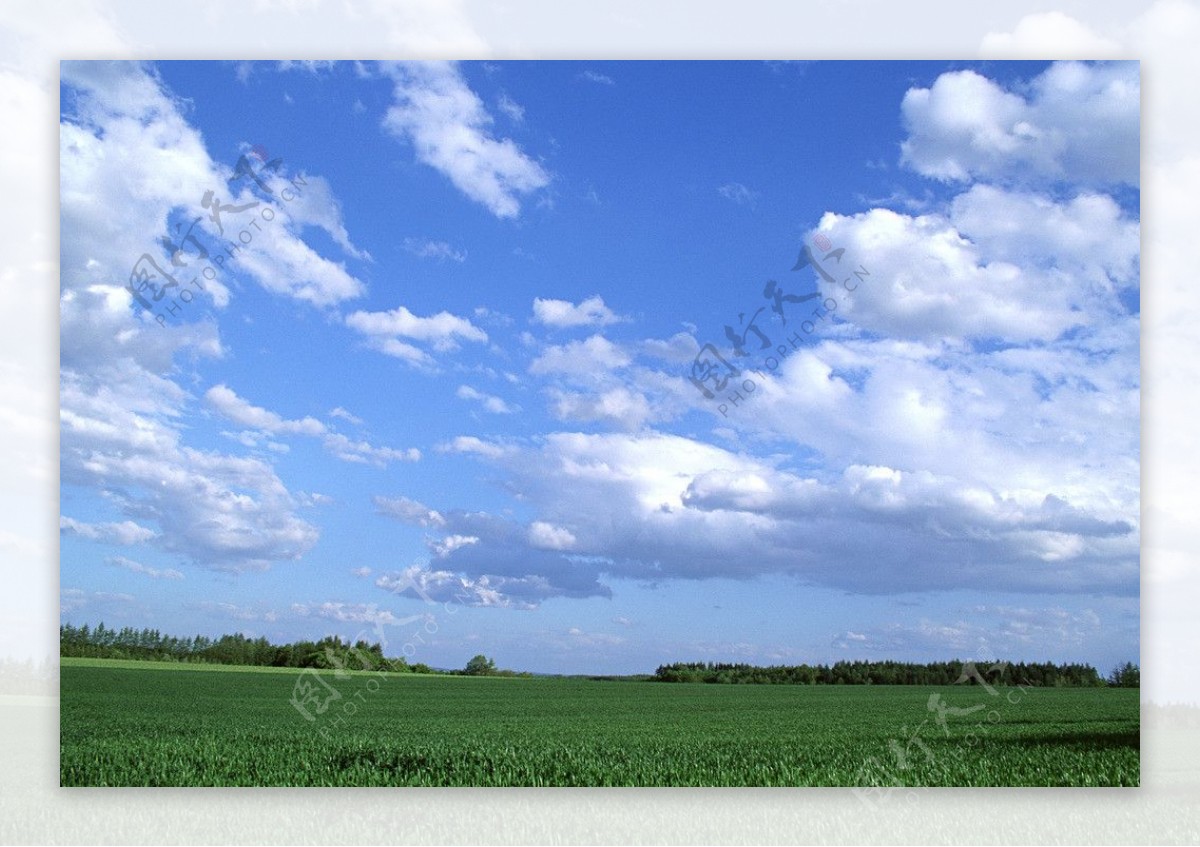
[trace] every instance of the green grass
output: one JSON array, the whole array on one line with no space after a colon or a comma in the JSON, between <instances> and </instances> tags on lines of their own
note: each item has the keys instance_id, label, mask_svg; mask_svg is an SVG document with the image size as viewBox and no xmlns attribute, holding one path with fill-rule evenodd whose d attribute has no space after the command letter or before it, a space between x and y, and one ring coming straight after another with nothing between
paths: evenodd
<instances>
[{"instance_id":1,"label":"green grass","mask_svg":"<svg viewBox=\"0 0 1200 847\"><path fill-rule=\"evenodd\" d=\"M343 695L310 724L290 703L298 670L200 667L96 660L63 661L61 680L61 783L68 786L304 786L535 786L831 786L884 784L977 786L1137 786L1139 777L1139 691L1130 689L1000 689L994 697L981 687L857 686L738 686L600 682L578 679L505 679L357 673L340 680L323 675ZM926 706L935 692L943 703L961 709L986 706L968 715L947 715L944 729Z\"/></svg>"}]
</instances>

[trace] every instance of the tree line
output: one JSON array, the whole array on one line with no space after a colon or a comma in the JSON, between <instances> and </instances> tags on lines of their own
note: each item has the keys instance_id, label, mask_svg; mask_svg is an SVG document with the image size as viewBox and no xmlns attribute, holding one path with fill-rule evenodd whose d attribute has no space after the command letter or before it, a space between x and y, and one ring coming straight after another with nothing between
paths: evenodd
<instances>
[{"instance_id":1,"label":"tree line","mask_svg":"<svg viewBox=\"0 0 1200 847\"><path fill-rule=\"evenodd\" d=\"M158 629L108 628L102 621L94 627L60 625L60 656L231 665L327 669L372 669L416 673L478 676L529 677L533 674L497 668L493 659L481 654L470 659L462 670L435 669L424 663L410 664L405 657L386 658L379 643L343 640L337 635L276 645L261 637L252 639L238 633L214 638L203 636L179 637L161 633ZM1077 663L971 662L953 661L925 663L843 660L830 665L757 666L743 663L680 662L659 666L652 677L628 677L663 682L687 682L725 684L873 685L949 685L962 683L996 685L1026 685L1050 687L1140 687L1140 668L1130 661L1118 666L1104 679L1093 666ZM615 677L592 677L596 679L619 679Z\"/></svg>"},{"instance_id":2,"label":"tree line","mask_svg":"<svg viewBox=\"0 0 1200 847\"><path fill-rule=\"evenodd\" d=\"M434 673L493 676L530 676L512 671L498 669L492 659L482 655L474 656L462 670L440 670L423 663L409 664L405 657L385 658L381 644L360 640L352 643L335 635L315 641L304 640L276 645L262 637L252 639L240 634L226 634L214 639L202 635L179 637L161 633L158 629L123 627L117 631L101 622L93 628L86 624L78 627L68 624L60 626L60 656L208 664L327 669L370 669L427 674Z\"/></svg>"},{"instance_id":3,"label":"tree line","mask_svg":"<svg viewBox=\"0 0 1200 847\"><path fill-rule=\"evenodd\" d=\"M1025 685L1055 687L1100 687L1105 685L1138 686L1137 667L1130 663L1115 670L1106 681L1093 666L1078 663L970 662L955 661L922 663L859 660L837 662L831 665L758 666L747 664L700 662L679 662L658 667L652 679L661 682L695 682L721 684L875 685L949 685L962 683L996 685Z\"/></svg>"}]
</instances>

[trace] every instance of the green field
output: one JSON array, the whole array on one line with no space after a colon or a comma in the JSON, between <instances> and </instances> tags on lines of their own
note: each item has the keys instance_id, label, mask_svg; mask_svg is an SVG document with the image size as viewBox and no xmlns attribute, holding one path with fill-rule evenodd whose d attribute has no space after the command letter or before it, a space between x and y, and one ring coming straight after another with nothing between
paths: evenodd
<instances>
[{"instance_id":1,"label":"green field","mask_svg":"<svg viewBox=\"0 0 1200 847\"><path fill-rule=\"evenodd\" d=\"M882 686L704 685L546 678L520 679L354 673L338 680L328 671L320 677L339 695L322 713L301 698L311 722L292 704L298 670L194 667L164 664L63 659L61 674L61 784L67 786L840 786L854 785L1039 786L1133 786L1139 782L1139 692L1135 689L1084 689Z\"/></svg>"}]
</instances>

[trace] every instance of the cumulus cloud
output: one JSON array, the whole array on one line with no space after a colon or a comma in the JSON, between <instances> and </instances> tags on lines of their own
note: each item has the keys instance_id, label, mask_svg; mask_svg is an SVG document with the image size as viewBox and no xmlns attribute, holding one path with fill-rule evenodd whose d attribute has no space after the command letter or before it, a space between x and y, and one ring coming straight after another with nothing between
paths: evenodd
<instances>
[{"instance_id":1,"label":"cumulus cloud","mask_svg":"<svg viewBox=\"0 0 1200 847\"><path fill-rule=\"evenodd\" d=\"M618 345L599 335L594 335L583 341L573 341L563 345L554 345L547 348L530 364L529 371L534 374L564 374L579 377L592 377L600 375L607 371L624 367L632 362L632 357Z\"/></svg>"},{"instance_id":2,"label":"cumulus cloud","mask_svg":"<svg viewBox=\"0 0 1200 847\"><path fill-rule=\"evenodd\" d=\"M336 407L328 412L329 417L338 418L345 420L350 423L356 425L363 425L363 420L349 412L345 409L341 407Z\"/></svg>"},{"instance_id":3,"label":"cumulus cloud","mask_svg":"<svg viewBox=\"0 0 1200 847\"><path fill-rule=\"evenodd\" d=\"M534 608L536 604L521 598L528 588L536 589L537 585L528 586L529 580L483 576L476 579L471 579L450 571L412 566L401 571L381 576L376 582L377 586L390 592L422 599L429 603L457 603L465 606L528 609ZM510 595L505 590L518 593Z\"/></svg>"},{"instance_id":4,"label":"cumulus cloud","mask_svg":"<svg viewBox=\"0 0 1200 847\"><path fill-rule=\"evenodd\" d=\"M486 458L509 472L511 487L544 516L525 527L477 513L448 512L442 529L451 535L468 535L478 541L442 555L439 567L465 576L542 576L549 591L601 594L604 576L643 579L747 578L766 573L791 574L814 583L868 593L963 588L985 583L995 590L1129 593L1137 591L1138 547L1136 525L1117 510L1076 495L1065 481L1061 492L997 490L980 481L873 465L851 465L838 477L819 479L781 470L768 462L682 437L646 431L637 435L552 433L541 446Z\"/></svg>"},{"instance_id":5,"label":"cumulus cloud","mask_svg":"<svg viewBox=\"0 0 1200 847\"><path fill-rule=\"evenodd\" d=\"M114 492L110 500L138 525L158 525L155 545L209 568L235 571L268 568L273 562L299 559L317 541L318 530L295 514L300 505L267 462L185 446L177 422L184 397L175 384L126 365L97 366L92 374L63 369L61 385L61 462L63 483Z\"/></svg>"},{"instance_id":6,"label":"cumulus cloud","mask_svg":"<svg viewBox=\"0 0 1200 847\"><path fill-rule=\"evenodd\" d=\"M655 415L646 396L622 385L595 393L570 392L557 389L550 389L552 411L559 420L574 421L601 422L618 428L636 430Z\"/></svg>"},{"instance_id":7,"label":"cumulus cloud","mask_svg":"<svg viewBox=\"0 0 1200 847\"><path fill-rule=\"evenodd\" d=\"M275 413L249 403L222 383L211 388L206 392L205 397L210 406L235 423L272 434L287 433L317 436L326 433L325 425L310 416L299 420L285 420Z\"/></svg>"},{"instance_id":8,"label":"cumulus cloud","mask_svg":"<svg viewBox=\"0 0 1200 847\"><path fill-rule=\"evenodd\" d=\"M440 527L445 525L445 520L441 514L419 502L405 497L391 498L377 496L372 499L378 513L395 518L404 522L429 527Z\"/></svg>"},{"instance_id":9,"label":"cumulus cloud","mask_svg":"<svg viewBox=\"0 0 1200 847\"><path fill-rule=\"evenodd\" d=\"M169 378L178 356L215 359L227 354L211 312L227 307L241 284L251 282L273 293L324 308L361 295L366 287L338 261L327 258L302 239L306 229L321 228L350 259L370 258L351 242L330 184L318 175L292 171L286 161L261 174L265 188L247 178L235 179L234 163L213 160L201 135L186 119L188 111L150 67L134 62L65 62L62 68L64 109L60 123L62 251L60 300L61 344L61 463L63 484L101 492L125 520L86 526L65 522L62 529L102 540L142 540L204 567L238 572L301 558L317 541L318 529L296 515L307 499L289 491L267 461L188 446L190 396ZM223 384L205 394L209 406L248 430L233 437L277 451L287 449L265 435L324 435L327 427L312 418L289 419L244 400ZM136 308L126 287L134 264L144 255L164 269L173 268L181 285L198 276L193 299L164 328ZM231 238L240 241L212 280L198 275L204 249L212 256ZM244 212L223 214L221 225L198 212L208 190L223 204L245 206ZM247 227L250 214L259 225L249 244L230 226ZM270 205L274 218L258 214Z\"/></svg>"},{"instance_id":10,"label":"cumulus cloud","mask_svg":"<svg viewBox=\"0 0 1200 847\"><path fill-rule=\"evenodd\" d=\"M446 62L405 62L384 64L384 70L394 82L394 102L384 118L384 129L411 144L419 161L441 172L468 198L483 205L499 218L516 218L520 212L520 198L547 186L551 179L542 166L528 156L510 139L497 140L489 130L494 121L479 98L471 89L455 64Z\"/></svg>"},{"instance_id":11,"label":"cumulus cloud","mask_svg":"<svg viewBox=\"0 0 1200 847\"><path fill-rule=\"evenodd\" d=\"M519 410L519 407L512 406L501 398L483 393L469 386L461 385L456 392L456 396L465 400L476 401L487 411L496 414L511 414Z\"/></svg>"},{"instance_id":12,"label":"cumulus cloud","mask_svg":"<svg viewBox=\"0 0 1200 847\"><path fill-rule=\"evenodd\" d=\"M457 550L467 546L479 543L479 538L475 536L457 535L452 534L440 539L430 541L429 545L430 549L437 558L445 558Z\"/></svg>"},{"instance_id":13,"label":"cumulus cloud","mask_svg":"<svg viewBox=\"0 0 1200 847\"><path fill-rule=\"evenodd\" d=\"M438 447L442 452L472 454L496 458L511 454L514 448L494 442L485 441L475 436L458 436Z\"/></svg>"},{"instance_id":14,"label":"cumulus cloud","mask_svg":"<svg viewBox=\"0 0 1200 847\"><path fill-rule=\"evenodd\" d=\"M944 181L960 182L975 178L1027 181L1067 180L1103 184L1139 185L1140 86L1137 62L1088 63L1058 62L1030 82L1027 93L1012 91L972 70L943 73L930 88L912 88L905 94L901 109L909 136L902 144L902 161L923 175Z\"/></svg>"},{"instance_id":15,"label":"cumulus cloud","mask_svg":"<svg viewBox=\"0 0 1200 847\"><path fill-rule=\"evenodd\" d=\"M336 199L323 177L286 176L286 166L263 180L274 193L254 193L249 178L234 182L234 166L212 160L199 133L184 119L182 108L153 72L135 62L64 62L62 70L63 83L74 96L60 125L63 229L73 234L63 251L63 280L66 290L101 285L123 293L134 263L145 253L161 267L171 267L172 250L165 249L163 239L169 236L184 267L174 271L182 286L191 288L196 302L207 298L216 308L226 306L231 296L228 273L246 274L267 290L323 307L362 295L366 288L341 265L322 256L300 237L304 226L319 226L354 256L363 256L348 240ZM206 215L185 232L176 226L185 212L194 216L209 190L221 204L246 208L233 220L238 230L228 229L230 211L221 226ZM231 238L238 239L217 276L191 282L203 264L202 249L214 257ZM198 305L182 307L179 320L192 322L202 314ZM246 241L237 234L252 219L257 226ZM258 214L267 205L274 211L270 223ZM139 325L131 310L125 310L125 323ZM293 201L279 197L286 186Z\"/></svg>"},{"instance_id":16,"label":"cumulus cloud","mask_svg":"<svg viewBox=\"0 0 1200 847\"><path fill-rule=\"evenodd\" d=\"M569 550L576 544L576 537L568 530L543 521L534 521L529 528L529 541L531 545L539 549L556 550Z\"/></svg>"},{"instance_id":17,"label":"cumulus cloud","mask_svg":"<svg viewBox=\"0 0 1200 847\"><path fill-rule=\"evenodd\" d=\"M60 519L60 529L63 534L69 534L95 541L129 546L148 541L157 536L153 531L132 521L92 523L84 523L63 515Z\"/></svg>"},{"instance_id":18,"label":"cumulus cloud","mask_svg":"<svg viewBox=\"0 0 1200 847\"><path fill-rule=\"evenodd\" d=\"M396 357L416 366L431 367L434 360L427 352L401 339L409 339L431 344L437 352L448 352L458 349L460 341L485 342L489 339L486 333L466 319L445 311L426 317L416 316L404 306L382 312L356 311L345 317L345 324L365 336L369 345L384 354Z\"/></svg>"},{"instance_id":19,"label":"cumulus cloud","mask_svg":"<svg viewBox=\"0 0 1200 847\"><path fill-rule=\"evenodd\" d=\"M949 337L1003 339L1016 342L1053 341L1074 328L1099 328L1129 312L1117 295L1138 285L1139 227L1106 195L1082 193L1064 202L1031 192L976 186L955 198L947 212L912 216L878 207L852 216L825 215L818 228L846 251L842 257L823 262L832 277L849 282L824 289L837 300L838 319L851 321L856 327L891 337L933 339Z\"/></svg>"},{"instance_id":20,"label":"cumulus cloud","mask_svg":"<svg viewBox=\"0 0 1200 847\"><path fill-rule=\"evenodd\" d=\"M1117 57L1122 51L1117 43L1101 35L1070 16L1058 11L1028 15L1022 18L1012 32L990 33L983 39L981 52L989 57L1009 59L1019 55L1062 56L1076 56L1080 58Z\"/></svg>"},{"instance_id":21,"label":"cumulus cloud","mask_svg":"<svg viewBox=\"0 0 1200 847\"><path fill-rule=\"evenodd\" d=\"M136 561L120 556L105 559L108 564L136 573L141 574L153 579L181 580L185 577L180 571L173 569L159 569L148 566Z\"/></svg>"},{"instance_id":22,"label":"cumulus cloud","mask_svg":"<svg viewBox=\"0 0 1200 847\"><path fill-rule=\"evenodd\" d=\"M576 304L564 300L536 298L533 302L533 321L552 327L562 328L588 326L604 326L626 320L613 312L604 302L602 297L595 295Z\"/></svg>"},{"instance_id":23,"label":"cumulus cloud","mask_svg":"<svg viewBox=\"0 0 1200 847\"><path fill-rule=\"evenodd\" d=\"M297 434L322 438L323 445L328 452L340 460L386 467L391 461L420 461L421 452L415 448L401 449L375 446L365 441L351 439L341 433L329 431L323 423L311 417L295 420L286 420L276 413L251 404L221 383L205 393L205 400L215 409L234 422L273 434ZM255 442L251 440L248 446L254 446Z\"/></svg>"},{"instance_id":24,"label":"cumulus cloud","mask_svg":"<svg viewBox=\"0 0 1200 847\"><path fill-rule=\"evenodd\" d=\"M437 520L430 519L431 510L416 502L384 503L379 511L437 531L439 535L425 539L435 565L414 567L385 575L375 584L388 590L423 597L428 602L442 602L458 594L458 602L532 609L551 597L609 597L612 589L600 582L601 563L578 548L574 533L556 521L538 520L526 523L481 512L459 510L437 513Z\"/></svg>"},{"instance_id":25,"label":"cumulus cloud","mask_svg":"<svg viewBox=\"0 0 1200 847\"><path fill-rule=\"evenodd\" d=\"M378 467L386 467L391 461L414 462L419 461L422 456L420 450L413 448L400 449L375 446L365 441L355 441L339 433L331 433L324 438L323 445L334 457L348 462L374 465Z\"/></svg>"}]
</instances>

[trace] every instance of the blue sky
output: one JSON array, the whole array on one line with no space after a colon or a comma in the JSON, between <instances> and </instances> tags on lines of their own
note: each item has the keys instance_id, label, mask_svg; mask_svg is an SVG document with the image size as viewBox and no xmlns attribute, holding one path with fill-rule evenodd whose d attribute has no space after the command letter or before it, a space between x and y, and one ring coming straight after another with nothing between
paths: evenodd
<instances>
[{"instance_id":1,"label":"blue sky","mask_svg":"<svg viewBox=\"0 0 1200 847\"><path fill-rule=\"evenodd\" d=\"M647 672L663 661L826 662L844 658L1084 660L1104 669L1139 654L1139 75L1137 63L800 63L512 62L444 64L167 62L156 64L64 63L61 129L62 618L180 633L242 631L278 641L334 633L386 641L388 653L451 668L484 651L502 666L548 672ZM159 324L126 290L131 268L146 253L185 287L239 232L245 245ZM731 383L709 400L687 378L706 343L754 378L755 391L733 407ZM757 323L772 347L734 357L724 329L764 308ZM794 264L806 243L838 277L833 284ZM200 219L173 266L159 239ZM785 328L763 293L768 279L805 304L784 300ZM222 236L201 201L209 190L225 205ZM232 176L242 156L271 191ZM817 302L832 302L808 333L798 328ZM840 282L851 267L868 272L854 289Z\"/></svg>"}]
</instances>

